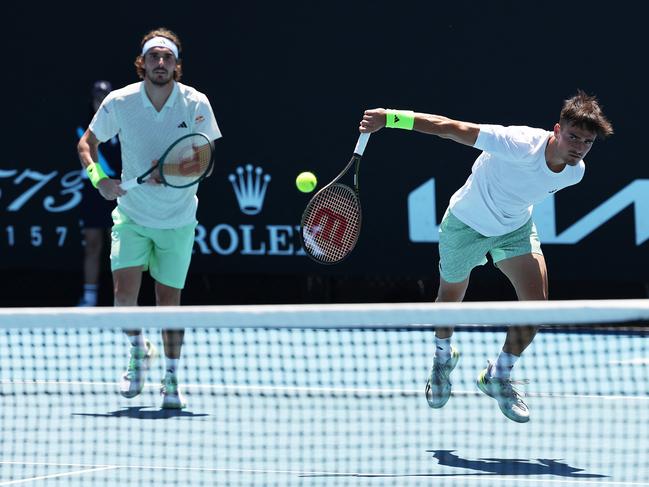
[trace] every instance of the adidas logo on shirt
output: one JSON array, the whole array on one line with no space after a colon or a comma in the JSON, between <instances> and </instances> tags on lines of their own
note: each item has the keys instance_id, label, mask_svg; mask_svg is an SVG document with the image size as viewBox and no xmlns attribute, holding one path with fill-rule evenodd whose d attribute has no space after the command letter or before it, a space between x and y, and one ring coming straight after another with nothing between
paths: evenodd
<instances>
[{"instance_id":1,"label":"adidas logo on shirt","mask_svg":"<svg viewBox=\"0 0 649 487\"><path fill-rule=\"evenodd\" d=\"M187 124L183 121L176 127L181 128L187 128Z\"/></svg>"}]
</instances>

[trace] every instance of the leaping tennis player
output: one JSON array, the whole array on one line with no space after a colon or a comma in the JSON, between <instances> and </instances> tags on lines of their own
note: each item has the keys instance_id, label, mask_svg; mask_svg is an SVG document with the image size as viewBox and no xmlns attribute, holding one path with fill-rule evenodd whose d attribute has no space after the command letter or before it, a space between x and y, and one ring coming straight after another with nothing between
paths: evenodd
<instances>
[{"instance_id":1,"label":"leaping tennis player","mask_svg":"<svg viewBox=\"0 0 649 487\"><path fill-rule=\"evenodd\" d=\"M548 300L548 281L546 265L535 226L531 218L533 206L558 190L581 182L585 171L584 158L597 138L606 138L613 133L612 125L604 115L597 99L579 90L576 95L565 101L558 121L551 131L523 126L488 125L454 120L443 116L400 110L373 109L366 111L360 125L360 132L375 132L384 127L407 129L446 138L482 151L473 164L472 171L464 185L452 195L439 229L439 264L440 282L436 302L458 302L463 300L472 269L487 262L486 255L490 254L495 266L505 274L514 287L519 300ZM477 385L482 392L495 399L504 415L511 420L522 423L529 421L529 410L523 399L523 393L515 388L511 376L512 368L536 334L536 327L509 327L503 347L495 361L488 361L487 367L478 374ZM436 328L435 355L425 391L428 404L433 408L442 408L451 396L450 374L457 364L460 354L451 342L453 328Z\"/></svg>"},{"instance_id":2,"label":"leaping tennis player","mask_svg":"<svg viewBox=\"0 0 649 487\"><path fill-rule=\"evenodd\" d=\"M78 145L79 157L93 184L104 198L118 201L113 214L112 240L110 257L113 276L115 306L137 306L143 271L148 270L155 281L156 304L160 306L179 305L191 258L195 232L197 204L197 184L183 189L163 186L155 175L145 183L126 192L120 185L121 180L108 178L97 162L97 149L99 144L119 134L122 157L122 181L134 178L149 169L173 142L191 133L203 132L212 143L222 136L206 95L189 86L181 84L181 44L177 35L168 29L160 28L148 32L141 41L141 50L135 61L137 75L142 81L111 92L102 103ZM129 364L121 382L121 394L128 399L137 396L144 388L146 371L157 354L156 348L137 328L137 322L124 327L131 345ZM185 408L186 402L178 386L177 371L185 330L163 330L162 335L166 360L166 371L161 388L163 408Z\"/></svg>"}]
</instances>

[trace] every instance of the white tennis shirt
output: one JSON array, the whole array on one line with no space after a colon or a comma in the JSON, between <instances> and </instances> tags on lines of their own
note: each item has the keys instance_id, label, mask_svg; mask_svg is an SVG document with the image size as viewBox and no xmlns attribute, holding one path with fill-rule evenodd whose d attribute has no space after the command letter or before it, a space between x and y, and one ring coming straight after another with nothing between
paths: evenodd
<instances>
[{"instance_id":1,"label":"white tennis shirt","mask_svg":"<svg viewBox=\"0 0 649 487\"><path fill-rule=\"evenodd\" d=\"M546 163L545 150L552 132L540 129L522 126L481 125L479 134L474 147L483 151L474 162L471 174L465 183L451 198L449 208L458 219L484 236L499 236L513 231L523 226L531 217L534 204L539 202L562 188L576 184L582 179L585 171L585 165L583 159L575 166L566 165L560 173L552 172Z\"/></svg>"},{"instance_id":2,"label":"white tennis shirt","mask_svg":"<svg viewBox=\"0 0 649 487\"><path fill-rule=\"evenodd\" d=\"M183 135L200 131L213 140L220 138L221 133L207 97L191 87L175 82L172 92L160 112L155 109L145 92L143 81L111 92L104 100L88 127L100 142L104 142L119 134L121 145L122 167L121 179L125 181L140 175L150 168L153 160L159 159L170 145ZM156 185L143 184L128 191L125 196L118 198L118 206L127 216L140 225L155 228L178 228L195 222L198 199L196 195L198 185L180 189Z\"/></svg>"}]
</instances>

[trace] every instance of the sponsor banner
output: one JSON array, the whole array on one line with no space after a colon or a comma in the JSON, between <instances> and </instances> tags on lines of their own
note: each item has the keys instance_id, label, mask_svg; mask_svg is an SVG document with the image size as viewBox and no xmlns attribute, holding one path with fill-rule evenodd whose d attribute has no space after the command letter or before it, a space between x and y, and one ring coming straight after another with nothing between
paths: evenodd
<instances>
[{"instance_id":1,"label":"sponsor banner","mask_svg":"<svg viewBox=\"0 0 649 487\"><path fill-rule=\"evenodd\" d=\"M359 246L346 263L332 267L316 265L307 258L300 241L299 217L309 197L291 188L292 174L277 168L271 173L261 164L231 165L232 171L221 171L202 184L199 194L199 224L196 231L192 272L237 272L295 274L321 272L333 274L362 273L368 268L377 273L395 273L401 275L416 275L422 272L422 255L426 255L427 272L434 272L439 221L447 203L447 198L438 195L436 189L439 178L430 178L419 184L411 183L412 190L398 189L396 202L385 200L369 189L363 199L366 219ZM79 268L82 243L79 222L79 207L82 203L83 174L79 169L45 172L30 168L0 169L0 201L3 213L0 247L2 268ZM642 249L649 238L649 179L636 179L602 201L590 201L588 211L575 217L572 223L560 226L558 222L561 211L553 194L535 207L533 216L545 251L562 258L562 248L569 257L571 247L599 260L596 252L611 252L611 247L599 247L602 233L616 249L627 249L618 253L618 260L633 255L642 263L648 259ZM625 279L637 272L633 266L623 267L607 262L598 268L609 277L618 275ZM565 274L591 274L590 266L579 268L589 261L581 255ZM377 224L380 215L389 215L393 206L404 209L389 217L392 221ZM388 251L399 263L398 270L382 256ZM382 185L382 175L371 176L372 185ZM624 224L614 223L625 215ZM394 230L386 233L384 228L386 224Z\"/></svg>"}]
</instances>

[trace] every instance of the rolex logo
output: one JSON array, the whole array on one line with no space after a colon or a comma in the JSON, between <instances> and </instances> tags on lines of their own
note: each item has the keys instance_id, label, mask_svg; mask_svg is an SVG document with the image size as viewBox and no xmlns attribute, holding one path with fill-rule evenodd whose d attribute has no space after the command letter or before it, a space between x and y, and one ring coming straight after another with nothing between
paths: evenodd
<instances>
[{"instance_id":1,"label":"rolex logo","mask_svg":"<svg viewBox=\"0 0 649 487\"><path fill-rule=\"evenodd\" d=\"M246 164L245 169L239 165L236 170L236 174L230 174L229 179L232 185L240 208L243 213L249 215L256 215L261 211L269 181L271 180L271 176L267 174L262 176L263 171L261 167L254 168L254 174L252 164Z\"/></svg>"}]
</instances>

